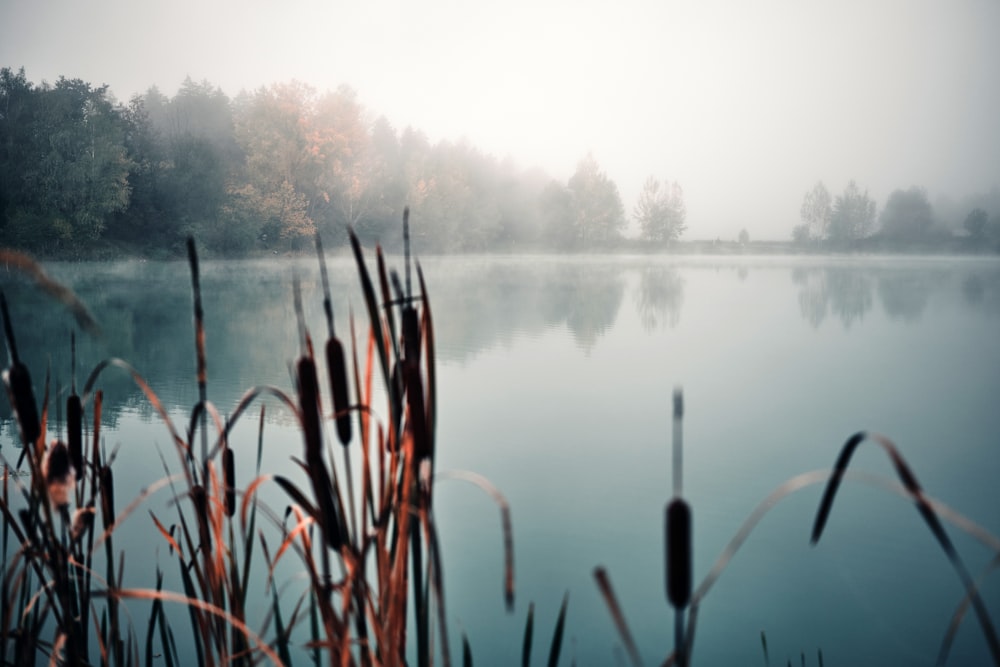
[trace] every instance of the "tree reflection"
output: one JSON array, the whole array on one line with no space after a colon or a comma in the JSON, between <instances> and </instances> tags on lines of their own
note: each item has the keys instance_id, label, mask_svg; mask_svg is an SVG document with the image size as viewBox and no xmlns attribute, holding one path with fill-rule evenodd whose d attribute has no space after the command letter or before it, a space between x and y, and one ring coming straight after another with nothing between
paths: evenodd
<instances>
[{"instance_id":1,"label":"tree reflection","mask_svg":"<svg viewBox=\"0 0 1000 667\"><path fill-rule=\"evenodd\" d=\"M572 264L560 265L545 288L546 320L554 325L565 323L575 342L588 354L598 339L612 327L617 317L624 294L625 285L621 265Z\"/></svg>"},{"instance_id":2,"label":"tree reflection","mask_svg":"<svg viewBox=\"0 0 1000 667\"><path fill-rule=\"evenodd\" d=\"M960 287L964 300L968 305L993 315L1000 315L1000 269L978 270L967 275L963 279Z\"/></svg>"},{"instance_id":3,"label":"tree reflection","mask_svg":"<svg viewBox=\"0 0 1000 667\"><path fill-rule=\"evenodd\" d=\"M672 267L644 267L639 274L639 282L636 293L636 304L643 329L648 332L665 327L674 328L679 324L684 292L684 281L677 269Z\"/></svg>"},{"instance_id":4,"label":"tree reflection","mask_svg":"<svg viewBox=\"0 0 1000 667\"><path fill-rule=\"evenodd\" d=\"M914 323L919 321L927 305L933 282L932 276L924 272L908 271L903 273L891 272L884 272L879 275L878 282L878 290L881 302L886 313L890 318L897 319L910 323Z\"/></svg>"},{"instance_id":5,"label":"tree reflection","mask_svg":"<svg viewBox=\"0 0 1000 667\"><path fill-rule=\"evenodd\" d=\"M848 267L831 267L823 269L805 269L793 271L792 280L801 286L798 297L801 315L814 327L819 327L830 313L838 318L845 328L849 328L856 322L860 321L871 308L873 301L871 277Z\"/></svg>"}]
</instances>

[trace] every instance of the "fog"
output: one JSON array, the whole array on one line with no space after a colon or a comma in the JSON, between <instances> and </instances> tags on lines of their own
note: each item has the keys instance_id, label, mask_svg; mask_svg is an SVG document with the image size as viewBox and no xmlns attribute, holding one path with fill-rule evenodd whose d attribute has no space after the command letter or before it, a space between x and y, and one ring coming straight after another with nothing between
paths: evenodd
<instances>
[{"instance_id":1,"label":"fog","mask_svg":"<svg viewBox=\"0 0 1000 667\"><path fill-rule=\"evenodd\" d=\"M994 118L1000 102L1000 4L991 0L806 3L774 2L515 2L467 3L444 0L421 2L200 2L142 3L114 0L90 2L7 0L0 5L0 65L25 69L29 80L54 82L61 75L107 84L121 101L155 84L171 95L186 77L219 85L227 95L295 79L325 91L345 83L357 90L360 102L398 127L418 127L432 140L463 140L525 168L538 166L563 183L588 152L617 184L629 215L647 176L676 181L684 188L690 239L733 238L745 227L754 239L788 239L804 193L820 179L837 193L853 178L882 205L893 189L923 186L932 198L959 200L1000 184L1000 126Z\"/></svg>"}]
</instances>

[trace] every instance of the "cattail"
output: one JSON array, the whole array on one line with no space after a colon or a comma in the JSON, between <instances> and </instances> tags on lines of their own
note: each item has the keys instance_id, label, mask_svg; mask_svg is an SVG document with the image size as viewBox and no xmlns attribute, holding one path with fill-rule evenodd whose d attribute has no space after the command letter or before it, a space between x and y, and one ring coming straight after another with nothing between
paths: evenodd
<instances>
[{"instance_id":1,"label":"cattail","mask_svg":"<svg viewBox=\"0 0 1000 667\"><path fill-rule=\"evenodd\" d=\"M69 456L77 475L82 477L83 471L82 417L82 407L81 398L74 393L67 400L67 435Z\"/></svg>"},{"instance_id":2,"label":"cattail","mask_svg":"<svg viewBox=\"0 0 1000 667\"><path fill-rule=\"evenodd\" d=\"M203 486L199 485L195 485L191 488L190 495L195 508L198 524L202 553L209 553L212 547L211 542L211 535L209 529L208 504L207 495Z\"/></svg>"},{"instance_id":3,"label":"cattail","mask_svg":"<svg viewBox=\"0 0 1000 667\"><path fill-rule=\"evenodd\" d=\"M691 511L688 505L683 499L675 498L667 506L665 515L666 521L667 583L667 596L671 605L678 610L685 608L690 600L692 588L692 524Z\"/></svg>"},{"instance_id":4,"label":"cattail","mask_svg":"<svg viewBox=\"0 0 1000 667\"><path fill-rule=\"evenodd\" d=\"M71 356L72 394L68 397L66 406L67 416L67 442L71 461L79 479L83 476L82 412L82 405L81 398L77 395L75 379L76 359L75 332L71 332Z\"/></svg>"},{"instance_id":5,"label":"cattail","mask_svg":"<svg viewBox=\"0 0 1000 667\"><path fill-rule=\"evenodd\" d=\"M41 433L39 416L28 369L20 360L18 354L5 296L0 291L0 309L2 313L4 330L10 359L10 367L3 372L3 377L17 421L22 443L26 446L34 444Z\"/></svg>"},{"instance_id":6,"label":"cattail","mask_svg":"<svg viewBox=\"0 0 1000 667\"><path fill-rule=\"evenodd\" d=\"M324 298L323 302L328 328L329 338L326 344L326 356L331 393L336 419L338 438L343 445L349 444L351 437L351 419L348 411L349 405L347 389L347 375L343 349L341 344L334 334L333 314L329 283L322 243L320 235L318 231L315 236L315 243L320 269Z\"/></svg>"},{"instance_id":7,"label":"cattail","mask_svg":"<svg viewBox=\"0 0 1000 667\"><path fill-rule=\"evenodd\" d=\"M402 329L404 348L404 358L419 364L420 360L420 335L418 313L411 305L407 305L402 312Z\"/></svg>"},{"instance_id":8,"label":"cattail","mask_svg":"<svg viewBox=\"0 0 1000 667\"><path fill-rule=\"evenodd\" d=\"M70 494L75 482L75 475L71 464L69 452L66 444L61 441L53 440L47 457L43 465L43 473L50 502L53 506L62 508L69 504Z\"/></svg>"},{"instance_id":9,"label":"cattail","mask_svg":"<svg viewBox=\"0 0 1000 667\"><path fill-rule=\"evenodd\" d=\"M322 518L323 532L330 547L338 551L342 545L341 524L334 500L334 490L322 456L322 443L319 412L319 391L315 365L311 358L303 355L297 363L298 385L303 434L305 439L305 457L314 492Z\"/></svg>"},{"instance_id":10,"label":"cattail","mask_svg":"<svg viewBox=\"0 0 1000 667\"><path fill-rule=\"evenodd\" d=\"M429 432L428 433L422 382L416 362L404 361L403 366L403 373L405 382L408 411L407 415L414 442L415 461L419 462L431 456Z\"/></svg>"},{"instance_id":11,"label":"cattail","mask_svg":"<svg viewBox=\"0 0 1000 667\"><path fill-rule=\"evenodd\" d=\"M351 439L351 415L349 411L349 404L347 374L343 346L336 337L332 336L328 340L325 348L328 370L331 393L335 413L338 438L343 445L348 445Z\"/></svg>"},{"instance_id":12,"label":"cattail","mask_svg":"<svg viewBox=\"0 0 1000 667\"><path fill-rule=\"evenodd\" d=\"M224 475L225 495L226 515L231 518L234 514L236 505L235 488L235 474L234 451L227 446L223 453L223 467Z\"/></svg>"},{"instance_id":13,"label":"cattail","mask_svg":"<svg viewBox=\"0 0 1000 667\"><path fill-rule=\"evenodd\" d=\"M107 529L112 523L114 516L114 496L113 473L111 467L107 465L102 465L99 471L99 481L104 528Z\"/></svg>"},{"instance_id":14,"label":"cattail","mask_svg":"<svg viewBox=\"0 0 1000 667\"><path fill-rule=\"evenodd\" d=\"M322 462L322 446L319 411L319 396L318 383L315 365L311 358L304 356L298 360L296 368L298 383L299 400L302 417L306 451L305 456L307 464L311 466L317 461Z\"/></svg>"},{"instance_id":15,"label":"cattail","mask_svg":"<svg viewBox=\"0 0 1000 667\"><path fill-rule=\"evenodd\" d=\"M668 600L675 610L675 652L679 667L687 667L688 661L684 640L684 611L690 601L692 585L692 520L690 507L682 498L683 481L682 466L682 428L684 409L682 390L676 388L673 395L673 485L674 497L667 505L665 513L666 589Z\"/></svg>"},{"instance_id":16,"label":"cattail","mask_svg":"<svg viewBox=\"0 0 1000 667\"><path fill-rule=\"evenodd\" d=\"M77 543L86 533L92 527L95 510L92 502L85 507L77 509L74 513L70 535L73 542Z\"/></svg>"}]
</instances>

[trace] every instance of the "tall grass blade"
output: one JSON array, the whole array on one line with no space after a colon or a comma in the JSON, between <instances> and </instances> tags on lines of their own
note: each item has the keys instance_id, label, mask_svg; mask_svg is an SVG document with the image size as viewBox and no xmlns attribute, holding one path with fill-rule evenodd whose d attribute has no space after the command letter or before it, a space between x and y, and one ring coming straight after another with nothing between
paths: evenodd
<instances>
[{"instance_id":1,"label":"tall grass blade","mask_svg":"<svg viewBox=\"0 0 1000 667\"><path fill-rule=\"evenodd\" d=\"M526 621L522 646L522 667L530 667L530 659L533 641L534 625L534 603L530 602Z\"/></svg>"},{"instance_id":2,"label":"tall grass blade","mask_svg":"<svg viewBox=\"0 0 1000 667\"><path fill-rule=\"evenodd\" d=\"M971 602L970 594L966 593L953 615L939 649L936 665L944 665L947 660L950 649L958 630ZM987 575L1000 567L1000 550L997 554L984 569L975 583L976 591L980 589L985 580Z\"/></svg>"},{"instance_id":3,"label":"tall grass blade","mask_svg":"<svg viewBox=\"0 0 1000 667\"><path fill-rule=\"evenodd\" d=\"M594 571L594 577L607 606L627 652L632 664L638 667L642 665L642 661L626 620L615 595L609 577L603 567L597 567Z\"/></svg>"},{"instance_id":4,"label":"tall grass blade","mask_svg":"<svg viewBox=\"0 0 1000 667\"><path fill-rule=\"evenodd\" d=\"M467 637L465 633L463 632L462 640L463 644L463 667L473 667L473 662L471 648Z\"/></svg>"},{"instance_id":5,"label":"tall grass blade","mask_svg":"<svg viewBox=\"0 0 1000 667\"><path fill-rule=\"evenodd\" d=\"M391 371L387 352L383 344L385 339L382 326L380 311L376 300L373 286L366 267L360 243L353 230L349 229L349 237L353 253L356 261L364 299L368 313L370 325L374 331L375 339L384 381L386 387L391 387Z\"/></svg>"},{"instance_id":6,"label":"tall grass blade","mask_svg":"<svg viewBox=\"0 0 1000 667\"><path fill-rule=\"evenodd\" d=\"M79 326L88 333L94 336L100 336L100 327L85 305L76 295L73 291L49 277L40 265L29 256L23 253L7 249L0 249L0 261L8 268L14 268L29 278L46 293L60 302L71 312Z\"/></svg>"},{"instance_id":7,"label":"tall grass blade","mask_svg":"<svg viewBox=\"0 0 1000 667\"><path fill-rule=\"evenodd\" d=\"M514 603L514 557L513 534L508 501L495 485L482 475L470 471L460 470L447 470L435 473L435 480L442 480L451 479L464 481L474 484L490 496L500 509L504 554L505 569L504 574L504 593L505 601L508 612L513 611Z\"/></svg>"},{"instance_id":8,"label":"tall grass blade","mask_svg":"<svg viewBox=\"0 0 1000 667\"><path fill-rule=\"evenodd\" d=\"M850 437L843 447L833 468L833 472L817 512L811 541L814 545L818 542L829 515L836 492L844 473L857 446L869 438L881 446L890 458L901 482L914 500L921 515L959 576L971 600L995 664L1000 666L1000 641L988 611L978 593L976 585L941 523L935 510L927 500L913 472L894 444L885 436L860 432Z\"/></svg>"},{"instance_id":9,"label":"tall grass blade","mask_svg":"<svg viewBox=\"0 0 1000 667\"><path fill-rule=\"evenodd\" d=\"M547 665L550 667L557 667L562 645L569 592L567 591L564 596L560 609L552 639Z\"/></svg>"}]
</instances>

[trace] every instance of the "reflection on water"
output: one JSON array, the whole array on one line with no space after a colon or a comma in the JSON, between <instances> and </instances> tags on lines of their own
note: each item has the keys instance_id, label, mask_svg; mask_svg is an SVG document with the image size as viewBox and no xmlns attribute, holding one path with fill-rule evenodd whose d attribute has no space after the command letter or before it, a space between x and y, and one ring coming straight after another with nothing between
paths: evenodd
<instances>
[{"instance_id":1,"label":"reflection on water","mask_svg":"<svg viewBox=\"0 0 1000 667\"><path fill-rule=\"evenodd\" d=\"M934 296L961 295L960 303L971 309L1000 314L1000 269L989 261L853 261L793 260L755 263L745 258L665 261L639 258L482 257L473 259L433 258L424 263L436 319L439 360L464 363L496 345L508 346L520 335L536 336L564 326L580 349L589 353L616 324L627 292L644 332L679 327L688 289L685 276L733 271L739 283L751 285L771 274L789 273L801 317L815 329L836 321L847 330L861 323L877 304L889 319L917 325ZM80 338L78 380L101 359L116 355L130 362L148 379L169 407L189 408L196 401L189 278L185 262L53 265L49 270L81 296L103 327L103 339ZM313 261L205 262L202 280L208 339L210 397L221 406L231 405L245 389L258 384L289 385L288 363L298 351L290 288L293 273L301 277L308 321L316 332L322 330L318 274ZM22 344L22 355L39 379L50 362L55 386L69 385L69 317L16 276L8 273L3 284L19 331L31 331ZM352 261L339 257L330 264L337 326L345 338L351 311L363 336L365 321ZM101 380L107 421L114 426L120 408L151 416L151 408L125 373L106 372ZM9 419L9 408L4 401L0 414Z\"/></svg>"},{"instance_id":2,"label":"reflection on water","mask_svg":"<svg viewBox=\"0 0 1000 667\"><path fill-rule=\"evenodd\" d=\"M635 292L635 301L643 329L649 332L662 327L675 328L679 323L684 294L684 282L678 270L673 267L656 266L639 268L639 282ZM741 281L746 279L746 273L739 274Z\"/></svg>"},{"instance_id":3,"label":"reflection on water","mask_svg":"<svg viewBox=\"0 0 1000 667\"><path fill-rule=\"evenodd\" d=\"M799 304L802 316L816 328L826 320L828 314L832 314L847 328L864 318L865 314L872 308L872 277L852 268L842 267L814 269L797 268L792 270L792 281L800 285Z\"/></svg>"},{"instance_id":4,"label":"reflection on water","mask_svg":"<svg viewBox=\"0 0 1000 667\"><path fill-rule=\"evenodd\" d=\"M994 532L1000 532L996 508L1000 378L1000 263L995 260L904 259L447 257L423 261L436 328L441 408L438 433L442 468L467 468L486 475L506 494L513 512L519 597L516 617L505 615L491 575L501 576L494 507L467 489L441 485L437 503L450 609L488 664L515 664L528 601L551 620L566 589L572 590L566 640L588 664L603 664L617 638L590 575L596 564L608 565L647 664L661 664L669 643L662 630L670 623L662 591L662 508L669 492L669 389L683 383L690 408L685 427L685 484L695 512L695 574L702 577L754 504L791 475L829 465L842 439L860 428L878 429L897 439L927 490ZM748 664L759 656L759 632L765 628L774 653L823 650L829 664L932 664L936 642L962 592L909 502L856 486L845 486L822 546L810 549L807 532L819 490L798 494L762 522L703 606L695 655L699 664ZM79 339L80 370L112 354L134 363L174 415L187 415L196 399L189 277L184 263L50 266L50 272L84 298L105 331L103 340ZM288 364L299 352L291 296L292 274L301 277L307 322L315 335L325 330L315 261L205 262L202 275L208 354L208 395L224 415L246 388L262 383L290 388ZM69 384L69 316L11 275L2 284L17 323L21 350L39 390L50 359L54 387ZM150 410L127 376L113 370L102 375L109 449L122 440L122 455L151 460L149 444L164 438L139 418ZM360 342L366 330L353 262L341 256L329 263L338 333L347 340L352 306ZM269 422L265 470L281 471L301 445L291 429ZM977 629L967 619L953 657L954 664L983 664L986 655ZM967 540L956 544L976 571L993 556ZM859 452L858 464L883 475L892 468L871 449ZM1000 599L995 576L983 591L988 601ZM2 447L16 439L7 418Z\"/></svg>"}]
</instances>

